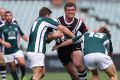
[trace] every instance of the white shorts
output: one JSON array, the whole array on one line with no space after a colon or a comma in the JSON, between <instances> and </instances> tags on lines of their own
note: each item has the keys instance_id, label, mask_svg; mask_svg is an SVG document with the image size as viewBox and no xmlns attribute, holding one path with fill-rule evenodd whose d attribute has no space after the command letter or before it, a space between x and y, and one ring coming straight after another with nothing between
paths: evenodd
<instances>
[{"instance_id":1,"label":"white shorts","mask_svg":"<svg viewBox=\"0 0 120 80\"><path fill-rule=\"evenodd\" d=\"M5 62L7 63L15 61L16 58L20 57L24 57L24 55L22 51L23 50L19 50L16 52L11 54L5 55Z\"/></svg>"},{"instance_id":2,"label":"white shorts","mask_svg":"<svg viewBox=\"0 0 120 80\"><path fill-rule=\"evenodd\" d=\"M102 70L106 69L107 68L112 64L113 64L113 62L111 58L109 58L111 57L107 55L102 53L91 53L84 56L85 65L88 67L89 70L93 70L98 68Z\"/></svg>"},{"instance_id":3,"label":"white shorts","mask_svg":"<svg viewBox=\"0 0 120 80\"><path fill-rule=\"evenodd\" d=\"M28 59L30 64L30 68L36 67L39 66L44 66L45 65L44 60L45 60L45 56L44 53L40 53L32 52L27 52L26 55Z\"/></svg>"}]
</instances>

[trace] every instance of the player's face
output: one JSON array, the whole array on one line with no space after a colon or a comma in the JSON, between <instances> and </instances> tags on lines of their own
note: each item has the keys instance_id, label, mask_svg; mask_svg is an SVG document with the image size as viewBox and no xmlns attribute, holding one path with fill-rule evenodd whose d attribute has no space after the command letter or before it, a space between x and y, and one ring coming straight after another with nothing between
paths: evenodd
<instances>
[{"instance_id":1,"label":"player's face","mask_svg":"<svg viewBox=\"0 0 120 80\"><path fill-rule=\"evenodd\" d=\"M6 10L4 9L0 9L0 15L3 20L5 18L5 14Z\"/></svg>"},{"instance_id":2,"label":"player's face","mask_svg":"<svg viewBox=\"0 0 120 80\"><path fill-rule=\"evenodd\" d=\"M5 16L6 22L7 22L11 23L13 18L12 13L6 13Z\"/></svg>"},{"instance_id":3,"label":"player's face","mask_svg":"<svg viewBox=\"0 0 120 80\"><path fill-rule=\"evenodd\" d=\"M66 7L65 12L65 16L69 18L73 18L75 15L76 10L74 6L70 7Z\"/></svg>"}]
</instances>

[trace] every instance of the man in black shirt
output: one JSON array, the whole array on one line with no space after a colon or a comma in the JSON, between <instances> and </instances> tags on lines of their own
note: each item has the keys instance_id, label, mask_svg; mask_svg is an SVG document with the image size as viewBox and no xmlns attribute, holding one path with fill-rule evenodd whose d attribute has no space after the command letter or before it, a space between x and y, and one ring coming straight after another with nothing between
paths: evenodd
<instances>
[{"instance_id":1,"label":"man in black shirt","mask_svg":"<svg viewBox=\"0 0 120 80\"><path fill-rule=\"evenodd\" d=\"M58 56L60 60L68 72L71 76L72 80L87 80L87 72L86 72L82 62L82 57L83 55L81 50L81 46L77 44L76 45L72 45L59 48L58 47L57 53L58 51ZM83 21L79 19L75 18L76 6L74 3L66 3L65 8L64 6L65 15L58 18L58 22L63 25L65 26L72 32L77 36L77 32L80 31L83 35L83 33L87 32L87 29ZM67 39L69 39L69 37L65 35L63 38L58 38L60 39L56 40L56 44L59 44L63 41Z\"/></svg>"}]
</instances>

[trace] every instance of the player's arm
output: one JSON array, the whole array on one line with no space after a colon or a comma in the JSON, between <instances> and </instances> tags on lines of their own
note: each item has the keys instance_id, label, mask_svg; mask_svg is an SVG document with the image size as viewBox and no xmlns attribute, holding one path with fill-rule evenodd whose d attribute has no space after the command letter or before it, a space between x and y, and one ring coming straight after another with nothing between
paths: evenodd
<instances>
[{"instance_id":1,"label":"player's arm","mask_svg":"<svg viewBox=\"0 0 120 80\"><path fill-rule=\"evenodd\" d=\"M57 29L61 31L65 34L71 37L71 38L75 37L73 33L66 27L62 25L59 24L59 23L52 19L48 18L44 20L49 23L51 24L46 24L52 28Z\"/></svg>"},{"instance_id":2,"label":"player's arm","mask_svg":"<svg viewBox=\"0 0 120 80\"><path fill-rule=\"evenodd\" d=\"M72 39L68 39L65 41L58 45L54 46L52 50L55 50L61 47L66 46L72 44L81 43L81 37L83 36L78 36Z\"/></svg>"},{"instance_id":3,"label":"player's arm","mask_svg":"<svg viewBox=\"0 0 120 80\"><path fill-rule=\"evenodd\" d=\"M5 40L0 39L0 43L7 48L11 48L12 46L9 42L3 41Z\"/></svg>"},{"instance_id":4,"label":"player's arm","mask_svg":"<svg viewBox=\"0 0 120 80\"><path fill-rule=\"evenodd\" d=\"M105 41L104 44L105 48L107 49L109 57L110 56L112 56L112 50L113 52L111 40L109 39Z\"/></svg>"},{"instance_id":5,"label":"player's arm","mask_svg":"<svg viewBox=\"0 0 120 80\"><path fill-rule=\"evenodd\" d=\"M48 41L51 41L55 39L63 37L64 35L60 30L56 30L58 31L55 31L51 33L49 33L47 37Z\"/></svg>"},{"instance_id":6,"label":"player's arm","mask_svg":"<svg viewBox=\"0 0 120 80\"><path fill-rule=\"evenodd\" d=\"M18 29L21 36L25 41L29 42L29 37L25 34L23 33L19 26L18 25Z\"/></svg>"},{"instance_id":7,"label":"player's arm","mask_svg":"<svg viewBox=\"0 0 120 80\"><path fill-rule=\"evenodd\" d=\"M8 42L4 41L2 38L2 30L0 26L0 44L1 44L7 48L11 48L13 46Z\"/></svg>"},{"instance_id":8,"label":"player's arm","mask_svg":"<svg viewBox=\"0 0 120 80\"><path fill-rule=\"evenodd\" d=\"M68 28L62 25L58 25L58 29L64 33L72 38L76 37L75 36Z\"/></svg>"},{"instance_id":9,"label":"player's arm","mask_svg":"<svg viewBox=\"0 0 120 80\"><path fill-rule=\"evenodd\" d=\"M29 42L29 38L28 35L24 34L22 37L25 41Z\"/></svg>"},{"instance_id":10,"label":"player's arm","mask_svg":"<svg viewBox=\"0 0 120 80\"><path fill-rule=\"evenodd\" d=\"M52 48L52 52L53 51L61 47L66 46L72 44L73 44L73 40L71 39L69 39L65 41L58 45L56 45Z\"/></svg>"},{"instance_id":11,"label":"player's arm","mask_svg":"<svg viewBox=\"0 0 120 80\"><path fill-rule=\"evenodd\" d=\"M110 39L109 38L108 50L109 48L108 53L109 54L107 55L112 56L113 50L112 43Z\"/></svg>"}]
</instances>

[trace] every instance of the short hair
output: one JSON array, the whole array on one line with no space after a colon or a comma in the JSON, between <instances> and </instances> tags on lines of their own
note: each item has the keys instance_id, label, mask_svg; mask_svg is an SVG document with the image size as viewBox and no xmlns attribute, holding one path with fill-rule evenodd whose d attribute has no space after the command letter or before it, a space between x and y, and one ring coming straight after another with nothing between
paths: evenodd
<instances>
[{"instance_id":1,"label":"short hair","mask_svg":"<svg viewBox=\"0 0 120 80\"><path fill-rule=\"evenodd\" d=\"M45 7L42 7L39 12L39 16L42 16L43 17L48 14L48 15L52 14L52 12L49 8Z\"/></svg>"},{"instance_id":2,"label":"short hair","mask_svg":"<svg viewBox=\"0 0 120 80\"><path fill-rule=\"evenodd\" d=\"M5 15L8 13L12 13L11 14L13 13L11 11L7 11L6 10Z\"/></svg>"},{"instance_id":3,"label":"short hair","mask_svg":"<svg viewBox=\"0 0 120 80\"><path fill-rule=\"evenodd\" d=\"M70 7L74 6L76 10L76 5L73 3L69 2L65 4L64 9L65 11L67 7Z\"/></svg>"},{"instance_id":4,"label":"short hair","mask_svg":"<svg viewBox=\"0 0 120 80\"><path fill-rule=\"evenodd\" d=\"M100 32L105 33L110 39L111 37L110 31L105 27L103 26L99 28L98 32Z\"/></svg>"}]
</instances>

